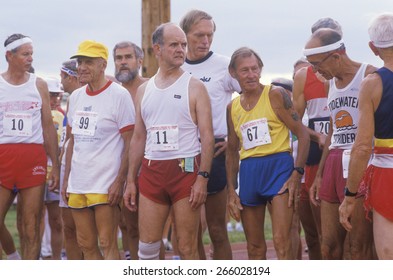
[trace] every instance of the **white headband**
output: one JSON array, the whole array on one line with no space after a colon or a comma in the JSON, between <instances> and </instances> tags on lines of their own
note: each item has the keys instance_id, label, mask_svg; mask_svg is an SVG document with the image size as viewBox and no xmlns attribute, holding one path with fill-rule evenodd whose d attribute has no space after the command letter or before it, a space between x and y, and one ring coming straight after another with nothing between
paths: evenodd
<instances>
[{"instance_id":1,"label":"white headband","mask_svg":"<svg viewBox=\"0 0 393 280\"><path fill-rule=\"evenodd\" d=\"M21 38L16 40L9 44L5 47L6 51L10 51L24 44L28 43L32 43L33 41L28 37L23 37L25 38Z\"/></svg>"},{"instance_id":2,"label":"white headband","mask_svg":"<svg viewBox=\"0 0 393 280\"><path fill-rule=\"evenodd\" d=\"M392 47L393 45L393 39L389 41L372 41L373 45L378 48L385 48Z\"/></svg>"},{"instance_id":3,"label":"white headband","mask_svg":"<svg viewBox=\"0 0 393 280\"><path fill-rule=\"evenodd\" d=\"M344 44L343 40L341 40L332 44L314 48L306 49L303 50L303 54L306 56L307 56L324 53L335 50L339 48Z\"/></svg>"}]
</instances>

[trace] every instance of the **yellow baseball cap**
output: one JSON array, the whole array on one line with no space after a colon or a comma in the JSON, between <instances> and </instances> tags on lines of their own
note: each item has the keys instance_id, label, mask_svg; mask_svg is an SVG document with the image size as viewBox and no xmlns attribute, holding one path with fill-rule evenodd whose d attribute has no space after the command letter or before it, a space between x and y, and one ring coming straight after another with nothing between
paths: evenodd
<instances>
[{"instance_id":1,"label":"yellow baseball cap","mask_svg":"<svg viewBox=\"0 0 393 280\"><path fill-rule=\"evenodd\" d=\"M82 56L96 58L100 57L106 60L108 60L108 50L106 46L98 42L91 40L86 40L79 44L78 50L76 54L70 57L71 59L76 58Z\"/></svg>"}]
</instances>

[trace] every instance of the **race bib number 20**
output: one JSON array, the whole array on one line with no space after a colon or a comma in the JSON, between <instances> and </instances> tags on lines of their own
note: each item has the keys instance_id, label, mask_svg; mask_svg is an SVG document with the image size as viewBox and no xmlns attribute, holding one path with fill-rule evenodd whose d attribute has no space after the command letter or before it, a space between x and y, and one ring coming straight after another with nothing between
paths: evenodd
<instances>
[{"instance_id":1,"label":"race bib number 20","mask_svg":"<svg viewBox=\"0 0 393 280\"><path fill-rule=\"evenodd\" d=\"M242 124L240 127L242 135L243 144L243 148L246 150L259 146L271 143L271 139L269 131L267 119L262 117L261 119L255 120Z\"/></svg>"}]
</instances>

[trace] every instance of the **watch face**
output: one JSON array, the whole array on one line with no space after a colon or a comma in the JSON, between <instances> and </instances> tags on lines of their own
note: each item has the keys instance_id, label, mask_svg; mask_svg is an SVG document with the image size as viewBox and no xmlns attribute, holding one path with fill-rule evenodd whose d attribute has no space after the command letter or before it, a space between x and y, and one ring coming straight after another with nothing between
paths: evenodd
<instances>
[{"instance_id":1,"label":"watch face","mask_svg":"<svg viewBox=\"0 0 393 280\"><path fill-rule=\"evenodd\" d=\"M202 171L198 172L198 175L200 175L205 178L209 178L209 173L205 171Z\"/></svg>"},{"instance_id":2,"label":"watch face","mask_svg":"<svg viewBox=\"0 0 393 280\"><path fill-rule=\"evenodd\" d=\"M299 174L303 175L304 173L304 168L298 167L294 167L294 171L295 169Z\"/></svg>"}]
</instances>

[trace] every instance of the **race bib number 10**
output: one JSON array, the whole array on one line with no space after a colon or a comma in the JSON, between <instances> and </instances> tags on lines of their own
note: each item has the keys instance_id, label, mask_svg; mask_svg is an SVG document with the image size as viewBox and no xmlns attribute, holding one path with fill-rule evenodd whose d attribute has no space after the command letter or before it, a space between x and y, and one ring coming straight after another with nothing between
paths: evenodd
<instances>
[{"instance_id":1,"label":"race bib number 10","mask_svg":"<svg viewBox=\"0 0 393 280\"><path fill-rule=\"evenodd\" d=\"M262 117L261 119L255 120L242 124L240 127L242 135L243 144L243 148L246 150L259 146L271 143L271 139L269 131L267 119Z\"/></svg>"},{"instance_id":2,"label":"race bib number 10","mask_svg":"<svg viewBox=\"0 0 393 280\"><path fill-rule=\"evenodd\" d=\"M169 151L178 150L179 148L179 133L178 126L176 125L159 125L155 126L150 127L150 136L152 148L153 151Z\"/></svg>"},{"instance_id":3,"label":"race bib number 10","mask_svg":"<svg viewBox=\"0 0 393 280\"><path fill-rule=\"evenodd\" d=\"M75 114L72 126L72 133L77 135L94 136L98 119L98 114L99 113L95 112L77 111Z\"/></svg>"},{"instance_id":4,"label":"race bib number 10","mask_svg":"<svg viewBox=\"0 0 393 280\"><path fill-rule=\"evenodd\" d=\"M16 113L8 112L4 114L3 124L4 132L5 137L6 136L18 136L27 137L32 136L32 115L28 113Z\"/></svg>"}]
</instances>

